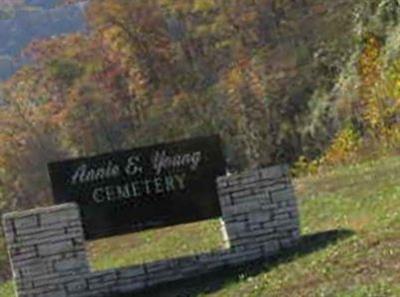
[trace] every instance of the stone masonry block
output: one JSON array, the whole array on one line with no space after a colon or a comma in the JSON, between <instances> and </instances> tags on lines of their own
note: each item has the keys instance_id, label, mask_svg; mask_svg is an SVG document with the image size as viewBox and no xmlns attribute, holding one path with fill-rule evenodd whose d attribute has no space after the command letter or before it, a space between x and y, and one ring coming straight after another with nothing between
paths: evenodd
<instances>
[{"instance_id":1,"label":"stone masonry block","mask_svg":"<svg viewBox=\"0 0 400 297\"><path fill-rule=\"evenodd\" d=\"M38 288L43 287L45 287L51 285L59 285L60 283L64 284L69 282L73 282L77 280L82 279L82 275L76 274L68 274L70 275L56 273L55 274L47 275L42 275L34 278L32 281L34 283L34 287Z\"/></svg>"},{"instance_id":2,"label":"stone masonry block","mask_svg":"<svg viewBox=\"0 0 400 297\"><path fill-rule=\"evenodd\" d=\"M30 215L32 216L28 216L14 219L14 224L16 231L17 229L17 234L18 234L20 230L25 229L37 228L39 223L38 216L36 215Z\"/></svg>"},{"instance_id":3,"label":"stone masonry block","mask_svg":"<svg viewBox=\"0 0 400 297\"><path fill-rule=\"evenodd\" d=\"M239 205L243 203L252 203L250 202L260 203L260 204L264 202L265 200L269 199L268 193L267 193L264 191L260 193L251 193L250 195L242 197L239 199L233 199L233 201L235 205Z\"/></svg>"},{"instance_id":4,"label":"stone masonry block","mask_svg":"<svg viewBox=\"0 0 400 297\"><path fill-rule=\"evenodd\" d=\"M235 200L239 198L244 198L249 197L252 193L251 189L248 189L240 191L233 193L232 192L232 196L234 199Z\"/></svg>"},{"instance_id":5,"label":"stone masonry block","mask_svg":"<svg viewBox=\"0 0 400 297\"><path fill-rule=\"evenodd\" d=\"M146 273L146 272L143 266L141 265L130 268L125 268L118 271L118 279L123 279L127 278L127 279L145 275Z\"/></svg>"},{"instance_id":6,"label":"stone masonry block","mask_svg":"<svg viewBox=\"0 0 400 297\"><path fill-rule=\"evenodd\" d=\"M17 241L11 246L18 247L26 247L43 244L50 244L58 241L75 240L79 238L79 234L75 234L65 233L65 230L61 229L62 230L56 230L53 232L39 232L35 234L17 236Z\"/></svg>"},{"instance_id":7,"label":"stone masonry block","mask_svg":"<svg viewBox=\"0 0 400 297\"><path fill-rule=\"evenodd\" d=\"M292 200L295 199L295 196L293 187L289 186L291 187L280 189L282 190L270 191L272 199L275 202Z\"/></svg>"},{"instance_id":8,"label":"stone masonry block","mask_svg":"<svg viewBox=\"0 0 400 297\"><path fill-rule=\"evenodd\" d=\"M264 255L271 255L275 253L279 250L279 241L277 240L272 240L267 242L262 245L262 249L264 253Z\"/></svg>"},{"instance_id":9,"label":"stone masonry block","mask_svg":"<svg viewBox=\"0 0 400 297\"><path fill-rule=\"evenodd\" d=\"M54 271L52 266L51 263L47 263L44 261L39 260L41 259L36 259L34 263L33 261L30 265L20 267L16 267L16 271L20 271L21 278L30 278L34 279L35 276L39 276L43 275L52 274Z\"/></svg>"},{"instance_id":10,"label":"stone masonry block","mask_svg":"<svg viewBox=\"0 0 400 297\"><path fill-rule=\"evenodd\" d=\"M263 210L257 210L259 211L255 211L249 214L249 219L250 223L262 223L271 221L273 216L272 217L272 212Z\"/></svg>"},{"instance_id":11,"label":"stone masonry block","mask_svg":"<svg viewBox=\"0 0 400 297\"><path fill-rule=\"evenodd\" d=\"M80 219L80 215L78 210L74 208L70 208L72 209L67 209L59 211L53 213L49 213L41 214L40 216L41 224L44 226L50 226L59 223L63 223L71 221L79 221Z\"/></svg>"},{"instance_id":12,"label":"stone masonry block","mask_svg":"<svg viewBox=\"0 0 400 297\"><path fill-rule=\"evenodd\" d=\"M59 290L55 291L52 291L40 294L35 296L36 297L36 296L45 297L68 297L68 296L65 290Z\"/></svg>"},{"instance_id":13,"label":"stone masonry block","mask_svg":"<svg viewBox=\"0 0 400 297\"><path fill-rule=\"evenodd\" d=\"M35 246L29 246L27 247L20 247L22 248L16 247L11 247L9 248L9 252L10 256L14 259L19 256L29 254L35 253L36 251L36 250Z\"/></svg>"},{"instance_id":14,"label":"stone masonry block","mask_svg":"<svg viewBox=\"0 0 400 297\"><path fill-rule=\"evenodd\" d=\"M232 205L232 200L230 195L228 195L224 194L226 195L221 195L220 194L219 199L221 206L227 206Z\"/></svg>"},{"instance_id":15,"label":"stone masonry block","mask_svg":"<svg viewBox=\"0 0 400 297\"><path fill-rule=\"evenodd\" d=\"M72 241L70 240L66 240L64 241L56 242L52 243L42 244L38 246L39 255L42 256L46 256L68 252L70 252L74 250L74 245Z\"/></svg>"},{"instance_id":16,"label":"stone masonry block","mask_svg":"<svg viewBox=\"0 0 400 297\"><path fill-rule=\"evenodd\" d=\"M91 284L92 284L100 282L106 283L107 282L118 280L117 271L113 269L112 270L108 270L104 271L93 272L90 274L88 280L90 285Z\"/></svg>"},{"instance_id":17,"label":"stone masonry block","mask_svg":"<svg viewBox=\"0 0 400 297\"><path fill-rule=\"evenodd\" d=\"M283 191L287 189L289 185L285 182L277 182L273 184L266 189L270 194L271 199L273 195L277 192ZM287 198L286 200L288 200Z\"/></svg>"},{"instance_id":18,"label":"stone masonry block","mask_svg":"<svg viewBox=\"0 0 400 297\"><path fill-rule=\"evenodd\" d=\"M79 210L78 206L74 203L66 203L68 204L63 204L49 207L41 208L37 208L25 211L13 212L8 213L3 215L3 220L18 219L20 219L31 216L48 214L64 210L68 210L72 209Z\"/></svg>"},{"instance_id":19,"label":"stone masonry block","mask_svg":"<svg viewBox=\"0 0 400 297\"><path fill-rule=\"evenodd\" d=\"M78 271L84 271L89 272L89 265L86 259L78 258L70 258L68 259L64 259L57 261L54 262L54 268L55 272L59 272Z\"/></svg>"},{"instance_id":20,"label":"stone masonry block","mask_svg":"<svg viewBox=\"0 0 400 297\"><path fill-rule=\"evenodd\" d=\"M68 283L65 284L66 288L68 292L79 292L86 291L88 288L88 284L86 280L85 279L82 279L78 280Z\"/></svg>"}]
</instances>

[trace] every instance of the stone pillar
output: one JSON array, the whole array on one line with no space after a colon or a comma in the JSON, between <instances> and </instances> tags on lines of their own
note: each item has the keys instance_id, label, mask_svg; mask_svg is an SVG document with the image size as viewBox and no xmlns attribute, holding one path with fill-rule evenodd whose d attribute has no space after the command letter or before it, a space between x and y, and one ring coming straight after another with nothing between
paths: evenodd
<instances>
[{"instance_id":1,"label":"stone pillar","mask_svg":"<svg viewBox=\"0 0 400 297\"><path fill-rule=\"evenodd\" d=\"M222 222L223 235L226 241L227 248L235 249L252 250L261 248L264 256L272 255L283 248L288 248L294 245L300 237L299 218L298 209L293 186L290 179L288 166L284 165L280 165L264 169L253 170L246 172L218 178L218 191L223 215Z\"/></svg>"},{"instance_id":2,"label":"stone pillar","mask_svg":"<svg viewBox=\"0 0 400 297\"><path fill-rule=\"evenodd\" d=\"M75 290L88 285L80 276L86 275L90 270L86 255L83 231L78 206L74 204L65 204L48 208L30 210L24 212L8 213L3 216L3 226L7 245L18 297L59 297L67 296Z\"/></svg>"}]
</instances>

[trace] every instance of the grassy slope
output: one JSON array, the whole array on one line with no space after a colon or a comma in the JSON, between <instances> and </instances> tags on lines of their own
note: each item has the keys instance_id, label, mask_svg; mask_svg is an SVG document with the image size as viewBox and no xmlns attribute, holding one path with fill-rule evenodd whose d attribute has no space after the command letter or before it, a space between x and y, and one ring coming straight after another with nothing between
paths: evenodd
<instances>
[{"instance_id":1,"label":"grassy slope","mask_svg":"<svg viewBox=\"0 0 400 297\"><path fill-rule=\"evenodd\" d=\"M325 230L342 228L354 231L355 235L319 251L280 265L270 271L266 268L266 272L237 283L232 283L224 289L208 296L367 296L375 297L400 296L400 186L399 182L400 172L400 158L392 158L376 162L337 169L323 176L307 178L296 181L300 203L303 235Z\"/></svg>"},{"instance_id":2,"label":"grassy slope","mask_svg":"<svg viewBox=\"0 0 400 297\"><path fill-rule=\"evenodd\" d=\"M295 180L300 204L303 235L334 229L350 229L354 234L312 251L304 252L300 249L297 254L259 266L257 270L245 268L222 277L218 286L214 287L208 279L195 284L198 288L192 291L191 296L261 296L369 296L373 297L400 296L400 158L391 158L348 167L338 168L318 177L311 177ZM90 246L92 263L98 269L121 266L167 257L175 256L218 248L222 244L218 232L220 223L216 220L203 223L159 230L94 242ZM144 296L178 296L178 291L187 290L188 285L183 285L160 289ZM10 284L0 287L0 297L13 296Z\"/></svg>"}]
</instances>

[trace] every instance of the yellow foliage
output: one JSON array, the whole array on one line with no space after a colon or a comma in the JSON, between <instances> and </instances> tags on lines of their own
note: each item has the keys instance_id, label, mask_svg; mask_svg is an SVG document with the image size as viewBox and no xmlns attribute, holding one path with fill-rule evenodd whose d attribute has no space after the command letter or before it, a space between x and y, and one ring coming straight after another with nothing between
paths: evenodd
<instances>
[{"instance_id":1,"label":"yellow foliage","mask_svg":"<svg viewBox=\"0 0 400 297\"><path fill-rule=\"evenodd\" d=\"M372 35L367 38L365 47L360 57L359 64L359 73L362 83L360 91L360 100L362 108L362 112L363 118L372 135L378 135L385 125L385 115L387 114L386 105L381 95L382 90L380 88L382 80L381 81L382 70L380 58L382 45L375 36Z\"/></svg>"},{"instance_id":2,"label":"yellow foliage","mask_svg":"<svg viewBox=\"0 0 400 297\"><path fill-rule=\"evenodd\" d=\"M298 176L312 175L317 174L320 166L320 162L319 159L313 160L312 161L308 160L305 156L301 156L293 165L291 172L293 176L300 177Z\"/></svg>"},{"instance_id":3,"label":"yellow foliage","mask_svg":"<svg viewBox=\"0 0 400 297\"><path fill-rule=\"evenodd\" d=\"M292 175L297 176L312 175L316 174L324 167L349 163L357 161L358 155L362 145L362 139L358 132L351 126L349 126L339 131L330 146L322 157L314 160L309 160L306 156L301 156L294 164L292 168Z\"/></svg>"},{"instance_id":4,"label":"yellow foliage","mask_svg":"<svg viewBox=\"0 0 400 297\"><path fill-rule=\"evenodd\" d=\"M328 149L325 154L320 160L320 165L330 165L341 164L349 162L354 161L361 146L362 140L358 132L351 126L345 128L339 132L332 142L331 146Z\"/></svg>"},{"instance_id":5,"label":"yellow foliage","mask_svg":"<svg viewBox=\"0 0 400 297\"><path fill-rule=\"evenodd\" d=\"M215 1L213 0L196 0L195 2L194 9L197 11L202 11L204 12L213 9L215 6Z\"/></svg>"}]
</instances>

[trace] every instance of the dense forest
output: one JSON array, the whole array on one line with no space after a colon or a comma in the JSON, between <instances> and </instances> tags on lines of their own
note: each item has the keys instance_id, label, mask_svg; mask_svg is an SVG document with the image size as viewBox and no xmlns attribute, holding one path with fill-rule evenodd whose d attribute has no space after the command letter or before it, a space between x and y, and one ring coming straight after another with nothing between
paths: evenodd
<instances>
[{"instance_id":1,"label":"dense forest","mask_svg":"<svg viewBox=\"0 0 400 297\"><path fill-rule=\"evenodd\" d=\"M400 7L397 0L189 0L148 0L144 1L118 0L91 1L85 11L90 33L77 33L32 42L24 52L33 62L21 69L1 86L6 101L0 108L0 207L4 210L50 204L51 200L46 163L69 157L86 156L160 142L218 133L223 140L225 155L231 170L288 162L299 172L316 170L333 163L347 162L369 152L394 152L399 139L400 67L398 40Z\"/></svg>"}]
</instances>

